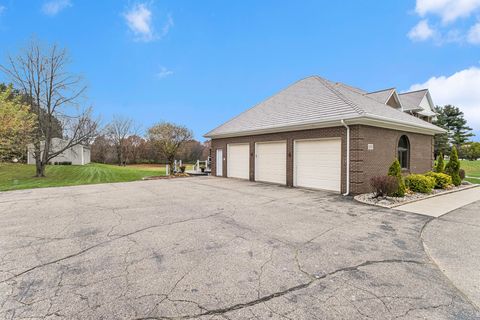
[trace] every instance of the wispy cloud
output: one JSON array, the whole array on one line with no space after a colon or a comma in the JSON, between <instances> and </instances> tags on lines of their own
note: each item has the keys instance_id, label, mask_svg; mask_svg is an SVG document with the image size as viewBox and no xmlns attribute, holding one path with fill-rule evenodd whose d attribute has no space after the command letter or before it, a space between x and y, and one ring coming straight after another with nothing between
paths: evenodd
<instances>
[{"instance_id":1,"label":"wispy cloud","mask_svg":"<svg viewBox=\"0 0 480 320\"><path fill-rule=\"evenodd\" d=\"M425 17L427 14L431 14L440 16L443 22L446 23L452 22L460 18L464 18L469 16L475 11L480 8L480 0L417 0L415 10L421 17Z\"/></svg>"},{"instance_id":2,"label":"wispy cloud","mask_svg":"<svg viewBox=\"0 0 480 320\"><path fill-rule=\"evenodd\" d=\"M72 4L70 0L52 0L45 2L42 7L42 12L47 15L51 16L55 16L56 15L63 10L72 6Z\"/></svg>"},{"instance_id":3,"label":"wispy cloud","mask_svg":"<svg viewBox=\"0 0 480 320\"><path fill-rule=\"evenodd\" d=\"M422 19L417 25L413 27L407 35L413 41L422 41L433 40L434 44L441 45L451 43L461 43L480 44L480 24L478 23L469 28L465 28L465 23L456 23L456 21L467 18L477 13L480 13L480 0L416 0L416 4L415 11ZM438 22L431 24L428 22L433 20Z\"/></svg>"},{"instance_id":4,"label":"wispy cloud","mask_svg":"<svg viewBox=\"0 0 480 320\"><path fill-rule=\"evenodd\" d=\"M145 42L151 41L155 39L152 23L152 11L146 3L142 3L140 4L136 4L132 7L125 13L124 12L124 17L129 28L134 34L138 40L147 41Z\"/></svg>"},{"instance_id":5,"label":"wispy cloud","mask_svg":"<svg viewBox=\"0 0 480 320\"><path fill-rule=\"evenodd\" d=\"M162 79L174 74L175 73L171 70L170 70L163 66L161 66L159 72L156 73L156 77L159 79Z\"/></svg>"},{"instance_id":6,"label":"wispy cloud","mask_svg":"<svg viewBox=\"0 0 480 320\"><path fill-rule=\"evenodd\" d=\"M6 11L6 7L2 5L0 5L0 16L4 14L3 13Z\"/></svg>"},{"instance_id":7,"label":"wispy cloud","mask_svg":"<svg viewBox=\"0 0 480 320\"><path fill-rule=\"evenodd\" d=\"M469 43L474 44L480 44L480 22L477 22L476 24L471 27L468 33L467 39Z\"/></svg>"},{"instance_id":8,"label":"wispy cloud","mask_svg":"<svg viewBox=\"0 0 480 320\"><path fill-rule=\"evenodd\" d=\"M434 31L429 25L427 20L421 20L417 25L412 28L408 34L408 36L411 40L416 41L423 41L433 37L434 33Z\"/></svg>"},{"instance_id":9,"label":"wispy cloud","mask_svg":"<svg viewBox=\"0 0 480 320\"><path fill-rule=\"evenodd\" d=\"M166 36L169 32L170 30L174 25L174 23L173 18L171 14L168 14L167 19L167 20L163 26L162 29L161 36L162 38Z\"/></svg>"},{"instance_id":10,"label":"wispy cloud","mask_svg":"<svg viewBox=\"0 0 480 320\"><path fill-rule=\"evenodd\" d=\"M160 39L166 36L174 25L173 17L169 14L166 21L158 33L155 29L153 19L153 13L150 4L146 3L137 3L128 9L123 15L128 27L135 37L135 40L139 41L148 42Z\"/></svg>"}]
</instances>

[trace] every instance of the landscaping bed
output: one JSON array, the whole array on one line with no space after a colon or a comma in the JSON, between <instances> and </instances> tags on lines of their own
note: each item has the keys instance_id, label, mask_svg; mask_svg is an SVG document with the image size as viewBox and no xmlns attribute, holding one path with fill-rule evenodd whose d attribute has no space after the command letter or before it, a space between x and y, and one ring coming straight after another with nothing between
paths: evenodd
<instances>
[{"instance_id":1,"label":"landscaping bed","mask_svg":"<svg viewBox=\"0 0 480 320\"><path fill-rule=\"evenodd\" d=\"M363 203L389 208L444 194L479 186L468 181L463 181L465 178L465 170L460 168L461 164L458 158L458 154L454 145L450 153L450 158L447 164L445 164L443 154L439 154L431 171L422 174L416 173L402 174L402 167L397 158L389 168L387 175L372 177L370 183L372 192L355 196L354 199Z\"/></svg>"},{"instance_id":2,"label":"landscaping bed","mask_svg":"<svg viewBox=\"0 0 480 320\"><path fill-rule=\"evenodd\" d=\"M431 193L407 192L404 197L375 197L375 193L360 194L354 197L355 200L366 204L374 205L387 208L392 208L412 202L418 201L424 199L437 196L444 194L455 192L479 186L477 185L466 182L458 186L453 186L446 189L433 189Z\"/></svg>"}]
</instances>

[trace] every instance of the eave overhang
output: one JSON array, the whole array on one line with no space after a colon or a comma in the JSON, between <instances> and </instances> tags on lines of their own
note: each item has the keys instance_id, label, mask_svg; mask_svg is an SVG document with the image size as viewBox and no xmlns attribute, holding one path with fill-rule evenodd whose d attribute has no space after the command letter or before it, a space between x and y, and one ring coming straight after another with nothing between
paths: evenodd
<instances>
[{"instance_id":1,"label":"eave overhang","mask_svg":"<svg viewBox=\"0 0 480 320\"><path fill-rule=\"evenodd\" d=\"M210 139L216 139L236 137L267 134L294 131L299 131L303 130L342 126L341 120L344 120L347 125L353 125L357 124L390 129L431 135L439 134L447 131L434 125L435 128L429 128L420 126L399 120L390 120L392 119L374 115L366 114L359 117L352 118L334 119L329 121L298 124L288 126L274 127L236 132L224 133L217 134L209 133L205 134L204 137Z\"/></svg>"}]
</instances>

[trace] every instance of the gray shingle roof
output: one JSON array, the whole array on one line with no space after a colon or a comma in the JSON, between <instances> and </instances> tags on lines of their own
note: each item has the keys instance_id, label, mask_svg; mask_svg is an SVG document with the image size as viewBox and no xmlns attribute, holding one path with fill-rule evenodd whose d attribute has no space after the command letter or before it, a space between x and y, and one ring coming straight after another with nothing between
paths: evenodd
<instances>
[{"instance_id":1,"label":"gray shingle roof","mask_svg":"<svg viewBox=\"0 0 480 320\"><path fill-rule=\"evenodd\" d=\"M405 111L416 110L421 110L423 109L419 106L421 102L427 93L429 89L424 89L416 91L403 93L399 94L399 98Z\"/></svg>"},{"instance_id":2,"label":"gray shingle roof","mask_svg":"<svg viewBox=\"0 0 480 320\"><path fill-rule=\"evenodd\" d=\"M381 103L385 104L391 96L395 90L395 88L389 88L391 89L387 89L379 91L367 93L366 95Z\"/></svg>"},{"instance_id":3,"label":"gray shingle roof","mask_svg":"<svg viewBox=\"0 0 480 320\"><path fill-rule=\"evenodd\" d=\"M205 137L218 137L232 135L250 134L254 132L273 132L277 129L305 125L309 125L361 118L374 118L389 122L406 123L410 126L435 131L443 130L429 123L379 102L371 97L363 91L340 83L335 83L317 76L311 76L295 83L273 96L249 109L206 134Z\"/></svg>"}]
</instances>

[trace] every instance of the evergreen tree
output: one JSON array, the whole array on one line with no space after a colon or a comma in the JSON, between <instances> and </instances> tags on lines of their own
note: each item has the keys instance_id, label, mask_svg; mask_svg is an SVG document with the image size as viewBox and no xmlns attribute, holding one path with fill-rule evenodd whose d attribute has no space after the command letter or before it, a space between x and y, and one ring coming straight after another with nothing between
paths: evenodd
<instances>
[{"instance_id":1,"label":"evergreen tree","mask_svg":"<svg viewBox=\"0 0 480 320\"><path fill-rule=\"evenodd\" d=\"M442 152L440 152L437 157L437 161L435 166L434 171L438 173L443 173L445 169L444 157Z\"/></svg>"},{"instance_id":2,"label":"evergreen tree","mask_svg":"<svg viewBox=\"0 0 480 320\"><path fill-rule=\"evenodd\" d=\"M457 150L455 146L453 146L450 154L450 158L445 168L445 172L452 177L452 181L455 186L457 186L461 184L461 179L459 174L460 168L460 162L458 158L458 155Z\"/></svg>"},{"instance_id":3,"label":"evergreen tree","mask_svg":"<svg viewBox=\"0 0 480 320\"><path fill-rule=\"evenodd\" d=\"M469 141L469 138L473 136L472 129L468 126L463 113L459 108L451 105L442 106L437 106L434 111L438 114L434 124L447 130L447 133L435 135L435 154L441 152L447 155L451 144L455 145L458 150L461 145Z\"/></svg>"},{"instance_id":4,"label":"evergreen tree","mask_svg":"<svg viewBox=\"0 0 480 320\"><path fill-rule=\"evenodd\" d=\"M402 197L405 195L406 187L403 178L401 174L401 167L399 162L397 158L395 160L390 167L388 171L388 176L392 176L397 178L398 182L398 188L396 192L391 195L398 197Z\"/></svg>"}]
</instances>

